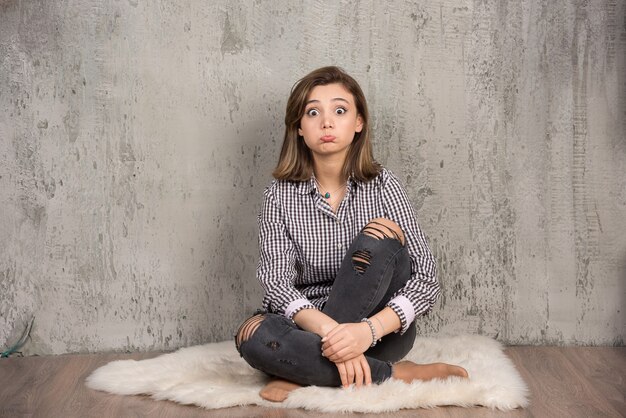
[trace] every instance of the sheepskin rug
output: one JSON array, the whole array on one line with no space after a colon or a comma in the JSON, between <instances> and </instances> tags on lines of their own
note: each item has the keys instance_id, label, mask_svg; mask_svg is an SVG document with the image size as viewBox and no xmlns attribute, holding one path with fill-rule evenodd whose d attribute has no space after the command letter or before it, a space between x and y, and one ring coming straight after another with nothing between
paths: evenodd
<instances>
[{"instance_id":1,"label":"sheepskin rug","mask_svg":"<svg viewBox=\"0 0 626 418\"><path fill-rule=\"evenodd\" d=\"M325 412L389 412L401 409L427 408L444 405L471 406L480 405L494 409L507 410L526 406L528 402L528 389L512 362L503 352L503 347L495 340L481 336L458 336L441 338L418 337L413 348L406 358L417 363L444 362L464 366L470 375L470 380L454 378L424 382L418 381L409 384L392 379L380 384L358 389L354 387L346 389L309 386L292 391L287 400L281 403L265 402L257 393L268 380L267 376L253 369L238 355L232 341L189 347L151 359L114 361L96 370L87 378L86 383L90 388L123 395L147 394L158 400L169 400L183 404L193 404L210 409L247 405L289 408L301 408Z\"/></svg>"}]
</instances>

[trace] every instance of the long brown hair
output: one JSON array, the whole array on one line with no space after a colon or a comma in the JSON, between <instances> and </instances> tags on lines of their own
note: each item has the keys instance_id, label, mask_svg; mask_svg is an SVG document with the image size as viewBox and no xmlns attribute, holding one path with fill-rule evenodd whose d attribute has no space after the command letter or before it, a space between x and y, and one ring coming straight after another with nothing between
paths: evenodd
<instances>
[{"instance_id":1,"label":"long brown hair","mask_svg":"<svg viewBox=\"0 0 626 418\"><path fill-rule=\"evenodd\" d=\"M278 163L272 174L277 179L283 180L302 181L310 179L313 172L313 160L311 152L298 133L301 118L303 117L307 99L313 88L317 86L339 83L353 95L357 111L363 121L363 127L361 132L357 132L349 148L343 168L343 174L346 179L350 176L361 181L368 181L374 178L380 172L381 166L374 160L369 131L369 116L365 97L357 81L339 67L329 66L314 70L294 84L286 106L284 138Z\"/></svg>"}]
</instances>

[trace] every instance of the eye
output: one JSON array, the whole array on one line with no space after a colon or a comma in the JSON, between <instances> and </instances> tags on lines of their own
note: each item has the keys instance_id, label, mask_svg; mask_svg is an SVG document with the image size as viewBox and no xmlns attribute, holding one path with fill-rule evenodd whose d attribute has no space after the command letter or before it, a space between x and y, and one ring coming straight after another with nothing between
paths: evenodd
<instances>
[{"instance_id":1,"label":"eye","mask_svg":"<svg viewBox=\"0 0 626 418\"><path fill-rule=\"evenodd\" d=\"M336 114L341 115L345 114L347 111L346 109L342 107L339 107L335 110Z\"/></svg>"},{"instance_id":2,"label":"eye","mask_svg":"<svg viewBox=\"0 0 626 418\"><path fill-rule=\"evenodd\" d=\"M319 111L317 109L313 108L306 111L306 115L311 116L315 116L319 115Z\"/></svg>"}]
</instances>

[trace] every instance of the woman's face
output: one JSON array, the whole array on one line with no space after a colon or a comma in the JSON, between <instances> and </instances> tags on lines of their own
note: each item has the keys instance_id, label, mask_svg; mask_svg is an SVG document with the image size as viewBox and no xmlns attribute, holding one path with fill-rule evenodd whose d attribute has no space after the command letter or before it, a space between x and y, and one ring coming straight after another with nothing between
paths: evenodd
<instances>
[{"instance_id":1,"label":"woman's face","mask_svg":"<svg viewBox=\"0 0 626 418\"><path fill-rule=\"evenodd\" d=\"M330 156L340 157L345 160L347 153L356 133L363 129L363 118L358 114L353 95L341 84L337 83L314 87L308 96L304 114L300 121L299 135L303 137L306 144L315 158Z\"/></svg>"}]
</instances>

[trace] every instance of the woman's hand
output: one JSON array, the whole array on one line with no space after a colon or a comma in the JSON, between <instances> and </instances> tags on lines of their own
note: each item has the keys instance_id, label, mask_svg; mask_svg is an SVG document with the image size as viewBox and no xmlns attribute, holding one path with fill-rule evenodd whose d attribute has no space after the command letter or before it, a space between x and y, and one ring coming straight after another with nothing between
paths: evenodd
<instances>
[{"instance_id":1,"label":"woman's hand","mask_svg":"<svg viewBox=\"0 0 626 418\"><path fill-rule=\"evenodd\" d=\"M348 323L340 324L333 328L322 340L322 354L330 360L336 363L345 362L362 354L371 346L372 340L372 333L367 323L363 322L359 323Z\"/></svg>"},{"instance_id":2,"label":"woman's hand","mask_svg":"<svg viewBox=\"0 0 626 418\"><path fill-rule=\"evenodd\" d=\"M364 384L369 386L372 382L371 377L371 371L368 363L364 355L362 354L354 358L343 362L336 363L340 376L343 387L346 388L353 383L358 387L360 387Z\"/></svg>"}]
</instances>

